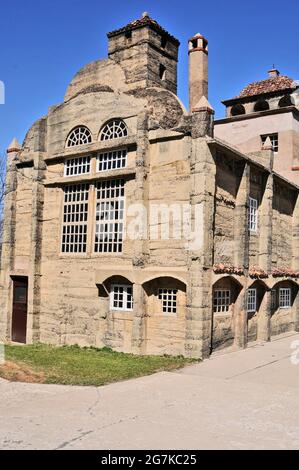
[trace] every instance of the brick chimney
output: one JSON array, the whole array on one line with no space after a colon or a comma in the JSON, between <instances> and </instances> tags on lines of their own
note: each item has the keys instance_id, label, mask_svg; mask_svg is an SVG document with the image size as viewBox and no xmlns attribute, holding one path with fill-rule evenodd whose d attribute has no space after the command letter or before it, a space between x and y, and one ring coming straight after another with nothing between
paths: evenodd
<instances>
[{"instance_id":1,"label":"brick chimney","mask_svg":"<svg viewBox=\"0 0 299 470\"><path fill-rule=\"evenodd\" d=\"M189 104L190 112L196 108L202 97L208 98L208 41L202 35L198 33L190 39L188 43L189 55Z\"/></svg>"}]
</instances>

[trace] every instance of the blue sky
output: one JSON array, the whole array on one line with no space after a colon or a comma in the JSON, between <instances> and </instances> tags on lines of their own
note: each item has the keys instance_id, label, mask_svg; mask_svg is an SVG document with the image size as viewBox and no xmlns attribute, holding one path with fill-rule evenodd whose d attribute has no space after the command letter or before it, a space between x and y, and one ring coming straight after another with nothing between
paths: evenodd
<instances>
[{"instance_id":1,"label":"blue sky","mask_svg":"<svg viewBox=\"0 0 299 470\"><path fill-rule=\"evenodd\" d=\"M36 119L46 114L49 106L61 102L68 84L74 75L81 67L89 62L107 56L107 43L106 32L122 26L139 17L143 11L147 11L166 29L181 41L178 75L178 95L187 106L188 100L188 66L187 39L198 31L209 39L209 99L219 117L224 116L224 108L220 101L234 96L249 82L265 78L273 63L284 74L299 80L299 39L298 28L299 0L289 0L285 3L275 0L222 1L218 0L190 2L174 0L145 1L129 0L116 0L112 2L99 0L1 0L0 9L0 79L6 84L6 105L0 105L0 153L6 148L15 135L21 143L27 130Z\"/></svg>"}]
</instances>

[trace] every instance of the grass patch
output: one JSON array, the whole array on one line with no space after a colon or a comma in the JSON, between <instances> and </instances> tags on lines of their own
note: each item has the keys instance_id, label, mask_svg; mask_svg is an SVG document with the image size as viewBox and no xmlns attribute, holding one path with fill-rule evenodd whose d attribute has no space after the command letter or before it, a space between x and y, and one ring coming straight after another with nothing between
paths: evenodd
<instances>
[{"instance_id":1,"label":"grass patch","mask_svg":"<svg viewBox=\"0 0 299 470\"><path fill-rule=\"evenodd\" d=\"M130 354L119 353L106 348L101 349L91 348L81 348L77 346L69 346L57 347L41 344L18 346L9 345L5 346L5 353L6 363L0 367L0 377L14 381L32 382L53 384L86 385L98 386L114 382L152 374L161 371L169 371L177 369L197 361L183 357L161 356L137 356Z\"/></svg>"}]
</instances>

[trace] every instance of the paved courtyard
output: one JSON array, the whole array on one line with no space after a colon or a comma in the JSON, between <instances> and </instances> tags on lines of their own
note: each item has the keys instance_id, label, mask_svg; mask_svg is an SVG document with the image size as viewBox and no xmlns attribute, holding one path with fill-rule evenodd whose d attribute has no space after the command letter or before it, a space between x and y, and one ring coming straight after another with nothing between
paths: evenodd
<instances>
[{"instance_id":1,"label":"paved courtyard","mask_svg":"<svg viewBox=\"0 0 299 470\"><path fill-rule=\"evenodd\" d=\"M97 388L11 383L0 380L0 449L207 449L299 449L299 365L293 365L290 358L292 352L291 343L299 340L299 335L293 333L270 343L251 347L246 350L217 355L202 363L177 372L164 372L147 377Z\"/></svg>"}]
</instances>

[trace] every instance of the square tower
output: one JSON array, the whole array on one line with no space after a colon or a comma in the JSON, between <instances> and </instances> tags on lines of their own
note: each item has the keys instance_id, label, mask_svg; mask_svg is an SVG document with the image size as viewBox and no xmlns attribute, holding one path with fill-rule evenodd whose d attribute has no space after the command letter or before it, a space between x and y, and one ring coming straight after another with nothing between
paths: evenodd
<instances>
[{"instance_id":1,"label":"square tower","mask_svg":"<svg viewBox=\"0 0 299 470\"><path fill-rule=\"evenodd\" d=\"M137 89L155 86L160 86L177 94L177 69L179 41L165 30L154 20L147 13L143 13L141 18L130 23L124 27L108 33L109 47L109 58L120 64L125 71L127 83L131 85L131 89Z\"/></svg>"}]
</instances>

